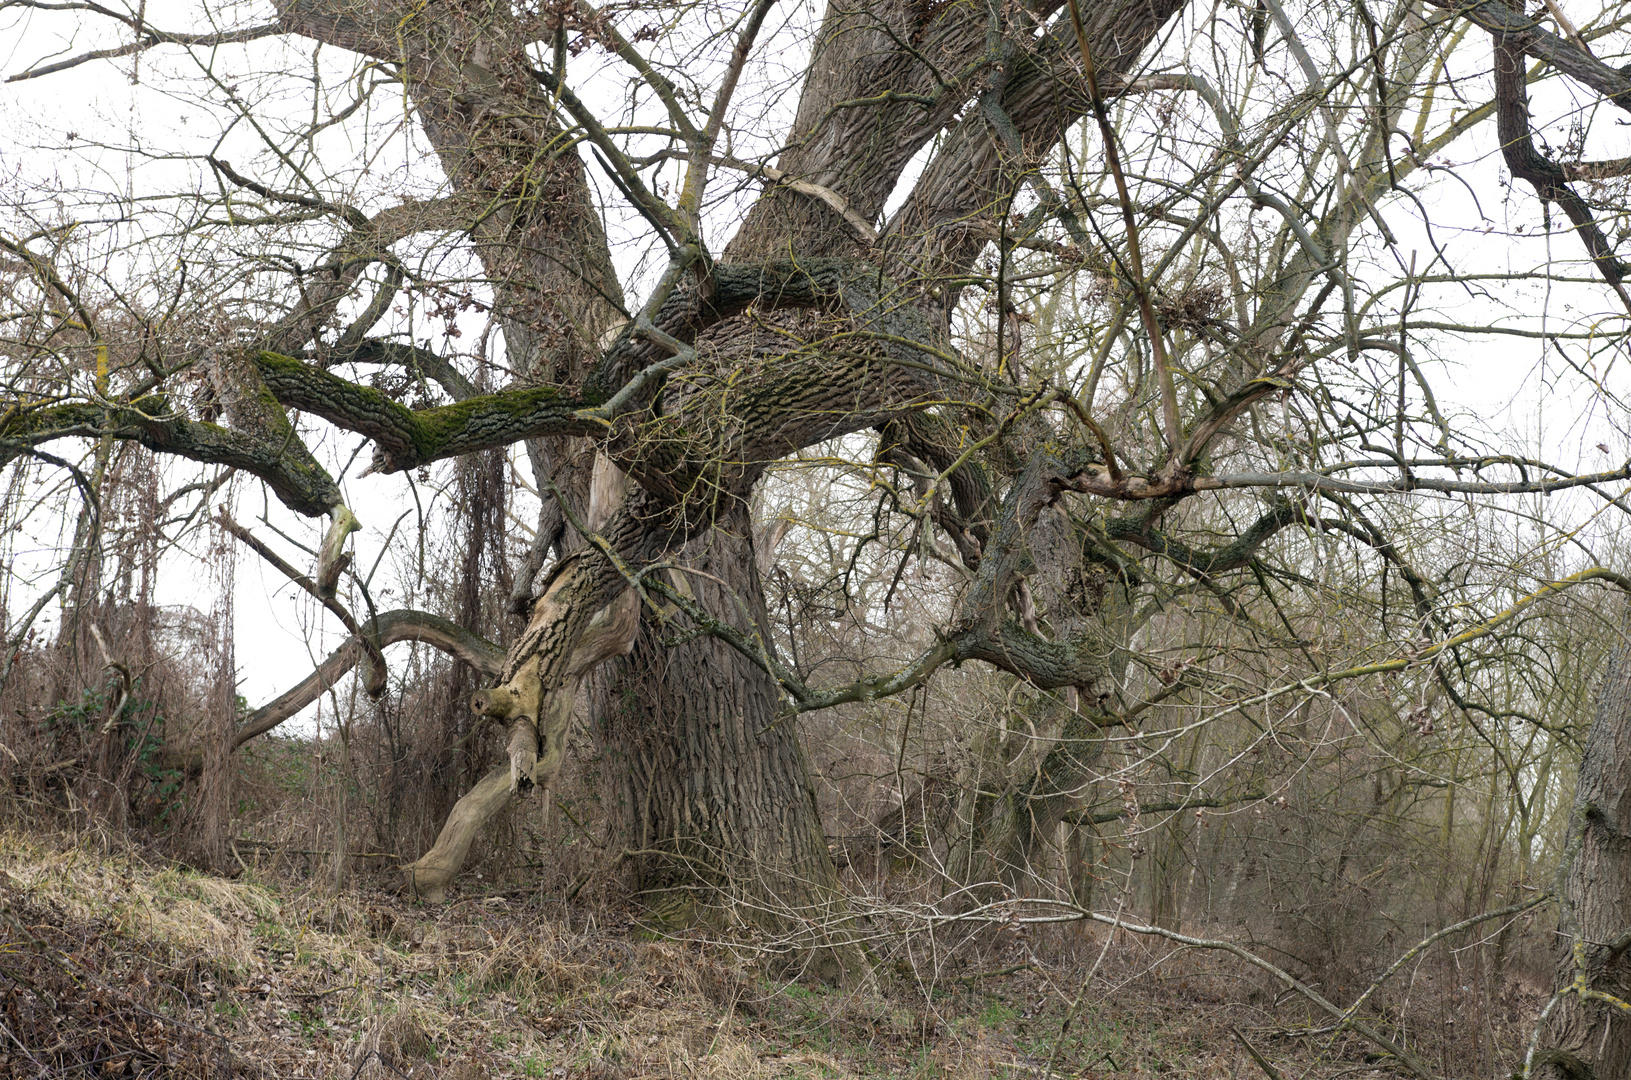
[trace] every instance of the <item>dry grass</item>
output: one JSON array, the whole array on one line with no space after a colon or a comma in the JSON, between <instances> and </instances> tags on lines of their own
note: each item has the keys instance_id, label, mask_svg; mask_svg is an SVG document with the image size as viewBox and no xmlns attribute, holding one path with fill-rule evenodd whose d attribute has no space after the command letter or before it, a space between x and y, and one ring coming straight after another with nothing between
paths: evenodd
<instances>
[{"instance_id":1,"label":"dry grass","mask_svg":"<svg viewBox=\"0 0 1631 1080\"><path fill-rule=\"evenodd\" d=\"M723 947L695 941L650 939L624 914L476 895L435 910L372 893L323 898L286 885L209 877L83 844L12 832L0 836L0 1024L0 1076L350 1077L354 1080L689 1077L734 1080L780 1077L1033 1077L1041 1075L1096 941L1055 944L1055 962L992 978L948 963L935 978L909 971L881 990L858 993L776 981ZM1284 1075L1313 1080L1391 1075L1356 1040L1287 1035L1310 1020L1213 956L1155 954L1132 942L1115 944L1059 1054L1058 1073L1071 1077L1197 1080L1261 1076L1228 1029L1239 1026ZM1404 1034L1449 1077L1487 1075L1449 1035L1439 1000L1425 997L1415 1006L1425 1021ZM1507 1055L1533 1003L1515 999L1505 1004L1513 1020L1494 1034ZM1035 956L1035 944L1017 940L986 951L981 964Z\"/></svg>"}]
</instances>

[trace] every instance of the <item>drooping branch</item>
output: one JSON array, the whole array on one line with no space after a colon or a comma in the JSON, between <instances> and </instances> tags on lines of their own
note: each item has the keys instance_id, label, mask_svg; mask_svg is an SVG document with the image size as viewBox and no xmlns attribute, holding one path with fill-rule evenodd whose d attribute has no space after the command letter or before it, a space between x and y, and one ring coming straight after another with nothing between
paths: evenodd
<instances>
[{"instance_id":1,"label":"drooping branch","mask_svg":"<svg viewBox=\"0 0 1631 1080\"><path fill-rule=\"evenodd\" d=\"M287 507L305 516L323 516L343 501L337 485L292 430L274 430L264 439L211 423L190 421L173 411L168 397L156 395L111 408L87 403L37 405L18 401L0 403L0 466L4 466L28 448L65 437L99 438L105 436L138 442L149 449L208 464L226 465L261 478Z\"/></svg>"},{"instance_id":2,"label":"drooping branch","mask_svg":"<svg viewBox=\"0 0 1631 1080\"><path fill-rule=\"evenodd\" d=\"M362 629L351 614L335 597L332 589L323 586L325 566L333 567L336 580L342 567L338 562L338 549L348 534L358 526L356 520L342 505L329 533L333 546L325 542L324 555L319 558L320 581L314 581L295 569L249 531L234 521L223 505L216 520L221 526L281 572L292 582L307 592L338 618L355 639L359 641L370 661L364 685L369 695L376 698L384 691L386 675L384 660L378 645Z\"/></svg>"},{"instance_id":3,"label":"drooping branch","mask_svg":"<svg viewBox=\"0 0 1631 1080\"><path fill-rule=\"evenodd\" d=\"M503 662L503 650L447 619L419 610L399 609L384 612L361 626L361 636L352 636L325 658L309 676L270 702L251 712L234 736L235 748L273 729L326 692L367 655L364 638L380 648L402 641L422 641L467 664L489 678L496 676Z\"/></svg>"},{"instance_id":4,"label":"drooping branch","mask_svg":"<svg viewBox=\"0 0 1631 1080\"><path fill-rule=\"evenodd\" d=\"M574 701L582 676L605 659L628 652L638 625L638 595L628 590L585 618L585 605L592 604L610 560L593 547L565 561L536 604L529 630L513 645L498 672L499 686L477 693L471 705L478 713L509 721L508 762L488 773L473 789L460 798L431 849L404 870L416 895L439 902L464 862L472 842L482 826L514 798L535 786L549 789L563 762Z\"/></svg>"}]
</instances>

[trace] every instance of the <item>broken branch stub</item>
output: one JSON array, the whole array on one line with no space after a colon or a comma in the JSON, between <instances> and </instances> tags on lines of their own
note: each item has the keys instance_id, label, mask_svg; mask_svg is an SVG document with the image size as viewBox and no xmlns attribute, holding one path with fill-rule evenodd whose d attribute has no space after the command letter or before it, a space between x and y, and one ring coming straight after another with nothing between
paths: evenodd
<instances>
[{"instance_id":1,"label":"broken branch stub","mask_svg":"<svg viewBox=\"0 0 1631 1080\"><path fill-rule=\"evenodd\" d=\"M477 691L471 698L471 708L475 713L497 719L507 718L514 711L516 704L514 695L505 686L498 686Z\"/></svg>"}]
</instances>

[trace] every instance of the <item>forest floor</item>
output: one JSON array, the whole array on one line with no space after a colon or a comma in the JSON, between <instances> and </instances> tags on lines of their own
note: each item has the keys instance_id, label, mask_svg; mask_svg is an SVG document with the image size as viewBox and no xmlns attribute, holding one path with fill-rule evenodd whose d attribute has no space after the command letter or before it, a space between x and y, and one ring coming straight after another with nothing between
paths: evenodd
<instances>
[{"instance_id":1,"label":"forest floor","mask_svg":"<svg viewBox=\"0 0 1631 1080\"><path fill-rule=\"evenodd\" d=\"M1172 954L1086 932L1044 965L1025 941L984 952L981 962L1018 960L983 973L942 962L938 977L906 967L881 987L855 993L780 976L719 943L651 934L630 915L471 890L434 909L368 889L333 897L284 883L209 876L89 843L12 831L0 833L0 1077L412 1077L416 1080L827 1077L1045 1077L1115 1078L1328 1080L1402 1075L1354 1035L1320 1034L1321 1021L1265 990L1262 980L1212 955ZM1541 1001L1516 986L1473 1000L1466 988L1448 987L1438 998L1426 990L1387 1027L1441 1077L1508 1076ZM1064 1037L1060 1027L1100 953L1104 957Z\"/></svg>"}]
</instances>

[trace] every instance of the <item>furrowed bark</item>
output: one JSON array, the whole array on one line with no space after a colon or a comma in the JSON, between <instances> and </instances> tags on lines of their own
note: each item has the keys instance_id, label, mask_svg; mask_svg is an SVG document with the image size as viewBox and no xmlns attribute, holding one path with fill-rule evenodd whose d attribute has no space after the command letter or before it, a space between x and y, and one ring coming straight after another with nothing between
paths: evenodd
<instances>
[{"instance_id":1,"label":"furrowed bark","mask_svg":"<svg viewBox=\"0 0 1631 1080\"><path fill-rule=\"evenodd\" d=\"M1542 1032L1530 1074L1533 1080L1601 1080L1631 1075L1631 914L1631 747L1631 651L1621 645L1605 672L1597 711L1583 748L1567 850L1573 857L1560 869L1557 998Z\"/></svg>"},{"instance_id":2,"label":"furrowed bark","mask_svg":"<svg viewBox=\"0 0 1631 1080\"><path fill-rule=\"evenodd\" d=\"M988 226L1022 184L1029 183L1035 157L1056 144L1067 127L1086 114L1089 104L1073 29L1068 19L1060 21L1035 47L1013 51L1005 60L1001 77L992 81L998 87L979 109L970 109L945 136L943 145L885 229L891 256L931 280L964 274L993 237ZM1083 15L1096 66L1107 81L1130 75L1143 51L1168 20L1185 6L1183 0L1126 0L1095 5ZM897 275L910 278L908 270L896 268Z\"/></svg>"},{"instance_id":3,"label":"furrowed bark","mask_svg":"<svg viewBox=\"0 0 1631 1080\"><path fill-rule=\"evenodd\" d=\"M823 188L837 196L861 221L874 222L910 159L952 119L985 74L987 10L978 5L946 5L938 10L914 2L887 2L863 5L829 5L813 51L787 148L777 160L778 174ZM728 260L745 261L790 248L808 257L862 253L865 247L839 210L812 195L775 185L758 200L725 252ZM1043 14L1057 4L1038 4Z\"/></svg>"},{"instance_id":4,"label":"furrowed bark","mask_svg":"<svg viewBox=\"0 0 1631 1080\"><path fill-rule=\"evenodd\" d=\"M823 978L851 981L868 977L863 952L848 939L847 913L823 834L796 722L780 714L781 696L772 678L721 641L702 635L671 649L663 643L664 628L646 619L629 660L608 665L591 694L607 799L635 887L672 926L697 921L749 923L818 967ZM672 573L707 611L724 612L738 629L770 636L745 512L741 510L717 528L689 543L675 562L691 570Z\"/></svg>"}]
</instances>

